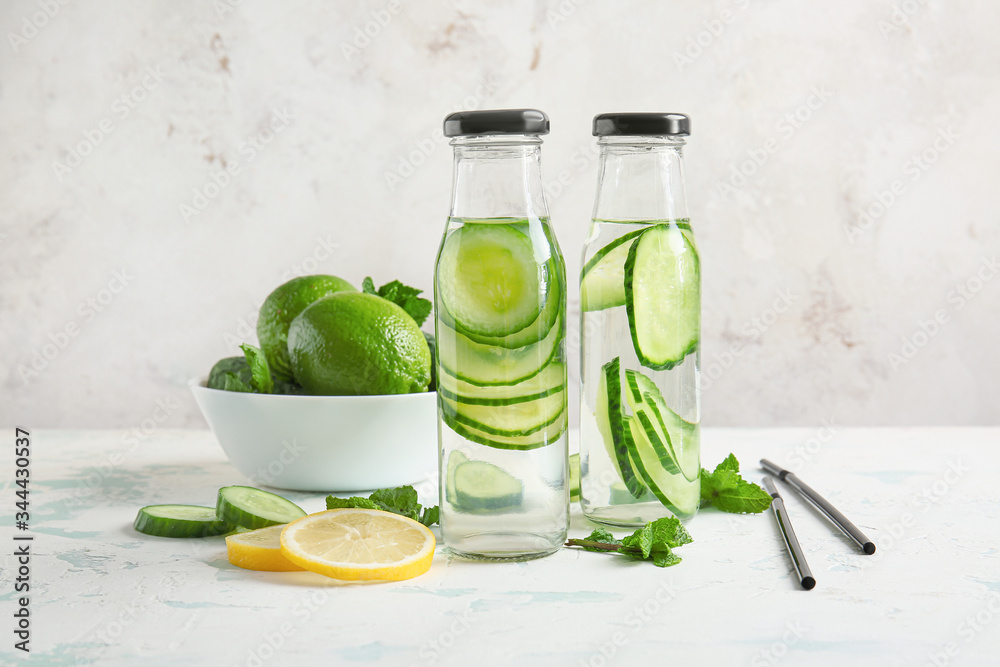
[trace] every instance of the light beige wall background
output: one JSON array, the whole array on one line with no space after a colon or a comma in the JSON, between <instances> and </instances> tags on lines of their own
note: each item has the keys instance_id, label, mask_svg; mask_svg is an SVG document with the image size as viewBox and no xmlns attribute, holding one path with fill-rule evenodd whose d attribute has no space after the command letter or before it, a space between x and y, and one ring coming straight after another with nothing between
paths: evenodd
<instances>
[{"instance_id":1,"label":"light beige wall background","mask_svg":"<svg viewBox=\"0 0 1000 667\"><path fill-rule=\"evenodd\" d=\"M689 199L704 264L704 422L711 425L996 424L1000 413L1000 280L996 279L1000 207L1000 4L983 1L849 0L837 4L786 0L653 1L323 2L319 0L176 2L26 0L0 5L0 350L0 423L39 426L204 426L185 384L251 333L256 307L273 286L299 272L326 272L352 279L400 280L428 289L450 194L450 150L438 134L443 115L458 108L535 106L550 113L553 129L542 154L553 220L574 277L597 180L589 119L611 110L667 110L690 113L694 131L686 153Z\"/></svg>"}]
</instances>

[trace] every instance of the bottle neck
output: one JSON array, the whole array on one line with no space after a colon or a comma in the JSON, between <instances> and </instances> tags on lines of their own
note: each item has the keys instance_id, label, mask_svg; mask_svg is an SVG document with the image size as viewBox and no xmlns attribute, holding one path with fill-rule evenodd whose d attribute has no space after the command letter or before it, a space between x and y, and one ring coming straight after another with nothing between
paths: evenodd
<instances>
[{"instance_id":1,"label":"bottle neck","mask_svg":"<svg viewBox=\"0 0 1000 667\"><path fill-rule=\"evenodd\" d=\"M594 219L644 221L681 219L688 217L682 163L684 140L678 137L602 137L598 143L600 148L598 192L593 215Z\"/></svg>"},{"instance_id":2,"label":"bottle neck","mask_svg":"<svg viewBox=\"0 0 1000 667\"><path fill-rule=\"evenodd\" d=\"M483 137L459 137L450 142L454 148L454 171L451 216L470 218L523 217L548 217L548 211L541 180L540 163L541 138L533 135L492 135Z\"/></svg>"}]
</instances>

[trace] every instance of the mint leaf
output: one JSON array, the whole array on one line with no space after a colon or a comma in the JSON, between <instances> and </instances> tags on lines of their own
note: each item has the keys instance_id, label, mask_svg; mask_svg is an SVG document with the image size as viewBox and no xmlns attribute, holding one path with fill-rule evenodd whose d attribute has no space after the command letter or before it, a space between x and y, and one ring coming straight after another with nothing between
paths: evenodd
<instances>
[{"instance_id":1,"label":"mint leaf","mask_svg":"<svg viewBox=\"0 0 1000 667\"><path fill-rule=\"evenodd\" d=\"M717 473L721 471L732 471L739 474L740 464L732 452L716 467L715 472Z\"/></svg>"},{"instance_id":2,"label":"mint leaf","mask_svg":"<svg viewBox=\"0 0 1000 667\"><path fill-rule=\"evenodd\" d=\"M705 469L701 469L701 506L714 506L723 511L734 513L759 513L764 511L770 506L772 498L766 491L756 484L744 480L739 473L739 463L732 453L711 472Z\"/></svg>"},{"instance_id":3,"label":"mint leaf","mask_svg":"<svg viewBox=\"0 0 1000 667\"><path fill-rule=\"evenodd\" d=\"M214 365L210 371L207 383L208 388L223 390L225 389L225 374L230 373L246 383L249 383L250 377L250 370L244 355L222 358Z\"/></svg>"},{"instance_id":4,"label":"mint leaf","mask_svg":"<svg viewBox=\"0 0 1000 667\"><path fill-rule=\"evenodd\" d=\"M439 522L439 506L422 508L416 490L410 485L388 489L381 489L374 492L368 498L354 497L343 499L331 495L326 498L327 509L350 508L372 509L386 511L410 518L428 526Z\"/></svg>"},{"instance_id":5,"label":"mint leaf","mask_svg":"<svg viewBox=\"0 0 1000 667\"><path fill-rule=\"evenodd\" d=\"M362 288L365 293L377 295L398 305L414 319L419 327L423 324L432 311L432 305L429 300L418 296L423 291L405 285L399 281L393 281L382 286L376 291L371 277L366 277L363 282Z\"/></svg>"},{"instance_id":6,"label":"mint leaf","mask_svg":"<svg viewBox=\"0 0 1000 667\"><path fill-rule=\"evenodd\" d=\"M430 508L425 508L422 512L419 521L426 526L430 526L436 523L439 523L439 506L434 506Z\"/></svg>"},{"instance_id":7,"label":"mint leaf","mask_svg":"<svg viewBox=\"0 0 1000 667\"><path fill-rule=\"evenodd\" d=\"M589 551L615 553L632 560L650 560L660 568L680 563L681 559L672 552L672 548L691 542L691 536L676 517L666 517L648 523L630 535L619 541L606 529L600 528L584 539L571 539L566 542L566 546L577 546Z\"/></svg>"},{"instance_id":8,"label":"mint leaf","mask_svg":"<svg viewBox=\"0 0 1000 667\"><path fill-rule=\"evenodd\" d=\"M609 543L620 544L620 541L615 539L611 532L603 528L597 528L586 539L591 541Z\"/></svg>"},{"instance_id":9,"label":"mint leaf","mask_svg":"<svg viewBox=\"0 0 1000 667\"><path fill-rule=\"evenodd\" d=\"M274 383L267 360L263 352L258 348L248 344L243 344L240 346L243 351L251 372L250 385L256 393L269 394L274 392Z\"/></svg>"},{"instance_id":10,"label":"mint leaf","mask_svg":"<svg viewBox=\"0 0 1000 667\"><path fill-rule=\"evenodd\" d=\"M380 489L371 494L370 499L376 503L382 505L382 509L418 520L421 506L418 500L418 494L412 486L404 486L391 489Z\"/></svg>"},{"instance_id":11,"label":"mint leaf","mask_svg":"<svg viewBox=\"0 0 1000 667\"><path fill-rule=\"evenodd\" d=\"M693 538L677 517L665 517L649 523L652 535L652 542L655 544L665 544L671 547L678 547L692 542Z\"/></svg>"},{"instance_id":12,"label":"mint leaf","mask_svg":"<svg viewBox=\"0 0 1000 667\"><path fill-rule=\"evenodd\" d=\"M230 391L248 393L253 393L252 387L241 379L231 372L226 372L223 377L223 381L224 383L222 388L226 391Z\"/></svg>"},{"instance_id":13,"label":"mint leaf","mask_svg":"<svg viewBox=\"0 0 1000 667\"><path fill-rule=\"evenodd\" d=\"M621 543L623 550L628 549L634 550L638 549L643 559L647 558L652 550L653 542L653 530L650 523L648 523L633 534L622 539Z\"/></svg>"},{"instance_id":14,"label":"mint leaf","mask_svg":"<svg viewBox=\"0 0 1000 667\"><path fill-rule=\"evenodd\" d=\"M653 556L654 565L661 567L666 567L678 564L682 559L671 552L667 552L665 553L659 553Z\"/></svg>"},{"instance_id":15,"label":"mint leaf","mask_svg":"<svg viewBox=\"0 0 1000 667\"><path fill-rule=\"evenodd\" d=\"M327 496L326 501L327 509L332 509L349 508L353 509L357 508L364 509L383 509L369 499L359 497L341 498L331 496Z\"/></svg>"},{"instance_id":16,"label":"mint leaf","mask_svg":"<svg viewBox=\"0 0 1000 667\"><path fill-rule=\"evenodd\" d=\"M764 489L753 483L740 479L735 489L728 489L719 493L713 500L715 506L724 511L734 513L759 513L767 510L772 501L772 497Z\"/></svg>"},{"instance_id":17,"label":"mint leaf","mask_svg":"<svg viewBox=\"0 0 1000 667\"><path fill-rule=\"evenodd\" d=\"M739 474L730 470L723 470L711 473L704 469L701 470L701 502L702 506L709 506L721 492L735 490L742 478Z\"/></svg>"}]
</instances>

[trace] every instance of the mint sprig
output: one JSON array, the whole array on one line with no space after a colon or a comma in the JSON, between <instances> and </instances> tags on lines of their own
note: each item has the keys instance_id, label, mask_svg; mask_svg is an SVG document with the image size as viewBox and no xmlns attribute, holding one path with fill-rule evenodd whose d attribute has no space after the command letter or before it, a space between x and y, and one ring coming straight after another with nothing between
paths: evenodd
<instances>
[{"instance_id":1,"label":"mint sprig","mask_svg":"<svg viewBox=\"0 0 1000 667\"><path fill-rule=\"evenodd\" d=\"M227 391L266 394L275 393L275 384L265 354L258 348L249 344L242 344L240 347L244 354L245 366L242 366L242 361L237 357L232 358L234 363L228 364L237 371L224 371L222 388ZM291 393L283 390L278 393Z\"/></svg>"},{"instance_id":2,"label":"mint sprig","mask_svg":"<svg viewBox=\"0 0 1000 667\"><path fill-rule=\"evenodd\" d=\"M683 560L671 550L693 541L692 537L676 517L665 517L648 523L625 538L618 540L606 529L598 528L585 538L568 540L564 545L580 547L588 551L620 554L633 560L648 560L658 567L666 567L678 564Z\"/></svg>"},{"instance_id":3,"label":"mint sprig","mask_svg":"<svg viewBox=\"0 0 1000 667\"><path fill-rule=\"evenodd\" d=\"M399 306L411 316L419 327L423 324L432 311L432 305L429 300L418 296L423 291L405 285L398 281L393 281L382 286L376 291L372 277L366 277L362 284L362 292L379 296L394 303Z\"/></svg>"},{"instance_id":4,"label":"mint sprig","mask_svg":"<svg viewBox=\"0 0 1000 667\"><path fill-rule=\"evenodd\" d=\"M244 343L240 346L243 351L251 372L250 386L255 392L265 394L274 393L274 382L267 359L262 350L249 344Z\"/></svg>"},{"instance_id":5,"label":"mint sprig","mask_svg":"<svg viewBox=\"0 0 1000 667\"><path fill-rule=\"evenodd\" d=\"M380 489L374 492L367 498L358 497L342 498L330 495L326 499L327 509L354 508L379 510L386 511L410 518L427 526L433 525L439 521L439 506L425 508L419 503L417 491L410 485L387 489Z\"/></svg>"},{"instance_id":6,"label":"mint sprig","mask_svg":"<svg viewBox=\"0 0 1000 667\"><path fill-rule=\"evenodd\" d=\"M756 484L744 480L739 473L739 463L734 455L731 453L711 472L703 468L701 472L701 507L714 506L723 511L734 513L759 513L765 511L770 506L772 498L766 491Z\"/></svg>"}]
</instances>

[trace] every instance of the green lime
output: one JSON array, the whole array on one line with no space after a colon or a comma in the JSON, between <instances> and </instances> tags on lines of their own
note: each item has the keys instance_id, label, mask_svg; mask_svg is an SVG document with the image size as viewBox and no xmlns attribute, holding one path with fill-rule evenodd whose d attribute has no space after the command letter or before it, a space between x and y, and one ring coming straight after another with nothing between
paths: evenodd
<instances>
[{"instance_id":1,"label":"green lime","mask_svg":"<svg viewBox=\"0 0 1000 667\"><path fill-rule=\"evenodd\" d=\"M273 373L280 378L291 379L293 375L287 348L287 339L290 324L306 307L321 298L340 292L357 292L358 290L345 280L331 275L310 275L292 279L275 289L266 299L260 308L257 329L258 340Z\"/></svg>"},{"instance_id":2,"label":"green lime","mask_svg":"<svg viewBox=\"0 0 1000 667\"><path fill-rule=\"evenodd\" d=\"M295 378L312 395L374 395L425 392L431 377L431 356L427 341L411 316L392 302L371 294L343 292L315 301L293 320L288 335L288 349Z\"/></svg>"}]
</instances>

